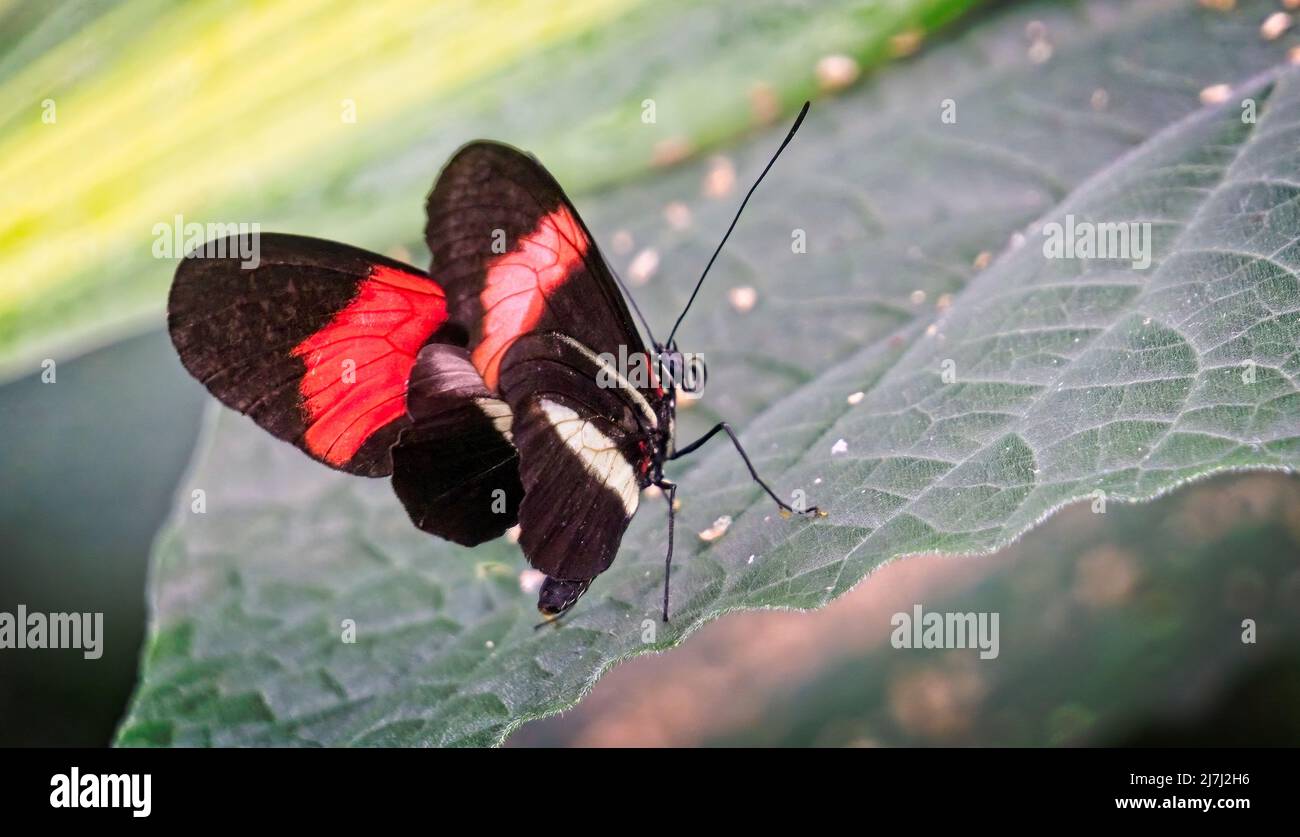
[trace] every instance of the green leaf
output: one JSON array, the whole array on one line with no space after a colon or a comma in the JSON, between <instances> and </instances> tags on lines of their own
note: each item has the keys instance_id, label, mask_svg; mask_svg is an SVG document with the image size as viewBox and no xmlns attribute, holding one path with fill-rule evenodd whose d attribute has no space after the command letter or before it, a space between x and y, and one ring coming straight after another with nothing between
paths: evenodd
<instances>
[{"instance_id":1,"label":"green leaf","mask_svg":"<svg viewBox=\"0 0 1300 837\"><path fill-rule=\"evenodd\" d=\"M329 474L235 415L221 414L206 453L181 489L186 509L159 541L152 587L155 621L142 684L120 734L121 743L226 744L496 744L521 722L570 707L606 668L623 657L673 646L704 622L737 608L821 606L888 559L919 552L985 552L1005 544L1066 502L1102 491L1107 502L1146 499L1202 475L1233 468L1295 468L1300 455L1295 252L1300 78L1257 74L1284 60L1289 41L1259 39L1262 3L1227 17L1177 2L1091 3L1007 11L857 94L817 108L745 218L679 337L684 348L704 352L712 374L705 399L683 416L683 440L721 415L745 425L744 441L769 482L831 509L828 521L783 521L722 442L671 476L684 486L672 624L656 622L665 542L663 512L647 499L616 562L558 630L534 631L533 597L520 590L521 555L504 541L464 551L414 531L385 485ZM638 292L654 323L668 323L737 199L692 199L708 166L697 166L587 202L583 211L603 242L623 228L681 274L654 278ZM1042 223L1078 220L1152 223L1153 265L1136 271L1125 262L1044 259ZM763 135L735 155L740 184L759 170L777 137ZM689 201L693 220L686 231L665 227L658 212L670 200ZM1199 91L1218 82L1244 82L1226 103L1202 109ZM753 286L758 303L745 314L727 304L729 288ZM724 513L736 522L711 544L693 536ZM188 513L190 491L207 491L207 514ZM1243 123L1241 97L1256 99L1259 122ZM808 232L808 253L792 253L792 228ZM987 271L970 267L981 252L1003 250ZM939 120L943 99L957 103L956 124ZM356 620L357 643L339 641L345 619ZM943 382L944 360L953 360L956 382Z\"/></svg>"},{"instance_id":2,"label":"green leaf","mask_svg":"<svg viewBox=\"0 0 1300 837\"><path fill-rule=\"evenodd\" d=\"M383 252L417 240L410 207L419 206L433 174L459 144L484 136L512 142L539 152L570 189L610 185L668 159L716 146L797 105L816 90L816 62L829 53L844 53L868 69L891 58L890 39L900 33L925 34L960 15L977 0L832 0L809 8L768 0L726 10L680 0L452 1L431 6L419 0L325 3L128 0L122 3L0 6L0 263L0 379L30 372L44 356L60 356L157 324L177 254L153 252L180 215L185 223L248 223L348 240ZM652 123L641 119L646 99L658 102Z\"/></svg>"}]
</instances>

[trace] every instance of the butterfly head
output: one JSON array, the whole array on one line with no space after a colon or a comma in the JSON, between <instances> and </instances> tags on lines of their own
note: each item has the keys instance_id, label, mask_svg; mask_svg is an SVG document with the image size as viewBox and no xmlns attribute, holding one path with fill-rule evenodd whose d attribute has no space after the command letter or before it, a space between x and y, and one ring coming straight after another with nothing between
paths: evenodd
<instances>
[{"instance_id":1,"label":"butterfly head","mask_svg":"<svg viewBox=\"0 0 1300 837\"><path fill-rule=\"evenodd\" d=\"M572 607L591 585L592 579L580 581L571 581L558 579L547 576L540 589L538 603L538 610L549 621L558 617Z\"/></svg>"}]
</instances>

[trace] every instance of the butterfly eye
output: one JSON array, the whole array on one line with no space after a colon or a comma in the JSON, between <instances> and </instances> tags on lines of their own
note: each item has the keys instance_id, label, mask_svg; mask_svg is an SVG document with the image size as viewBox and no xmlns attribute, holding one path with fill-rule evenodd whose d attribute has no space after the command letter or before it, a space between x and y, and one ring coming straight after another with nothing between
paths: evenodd
<instances>
[{"instance_id":1,"label":"butterfly eye","mask_svg":"<svg viewBox=\"0 0 1300 837\"><path fill-rule=\"evenodd\" d=\"M695 353L689 353L684 356L679 383L680 388L685 392L696 396L702 392L707 376L707 371L703 356Z\"/></svg>"},{"instance_id":2,"label":"butterfly eye","mask_svg":"<svg viewBox=\"0 0 1300 837\"><path fill-rule=\"evenodd\" d=\"M684 361L684 355L680 352L674 350L661 356L660 365L660 377L664 386L670 388L681 388L687 372Z\"/></svg>"}]
</instances>

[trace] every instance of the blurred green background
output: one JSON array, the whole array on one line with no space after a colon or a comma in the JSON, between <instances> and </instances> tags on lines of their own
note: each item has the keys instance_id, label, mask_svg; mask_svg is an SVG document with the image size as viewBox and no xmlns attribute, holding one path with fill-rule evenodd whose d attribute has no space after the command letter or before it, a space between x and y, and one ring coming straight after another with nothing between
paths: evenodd
<instances>
[{"instance_id":1,"label":"blurred green background","mask_svg":"<svg viewBox=\"0 0 1300 837\"><path fill-rule=\"evenodd\" d=\"M536 153L572 194L607 186L722 144L788 114L821 88L846 85L862 69L916 49L927 32L978 4L973 0L896 0L698 4L684 0L578 0L570 2L383 0L379 2L268 2L136 0L52 3L0 2L0 371L0 380L28 372L41 358L74 353L157 323L172 267L153 255L154 225L175 220L259 222L263 229L309 233L383 251L419 252L420 208L434 174L457 146L481 136L509 142ZM646 99L659 103L652 124L641 119ZM837 55L832 74L818 60Z\"/></svg>"},{"instance_id":2,"label":"blurred green background","mask_svg":"<svg viewBox=\"0 0 1300 837\"><path fill-rule=\"evenodd\" d=\"M735 614L707 627L673 654L633 660L606 676L574 712L526 726L508 743L513 746L607 745L870 746L1300 746L1300 565L1300 481L1280 475L1218 477L1140 506L1110 506L1102 516L1085 504L1069 508L1007 550L984 558L914 557L888 565L841 599L816 612ZM981 661L974 650L893 649L889 643L892 614L911 611L918 602L928 611L999 613L999 656ZM1257 642L1241 642L1244 619L1256 620Z\"/></svg>"},{"instance_id":3,"label":"blurred green background","mask_svg":"<svg viewBox=\"0 0 1300 837\"><path fill-rule=\"evenodd\" d=\"M147 553L192 450L208 397L181 369L159 325L173 262L152 257L153 225L173 221L255 221L270 229L336 238L422 263L421 200L447 154L469 138L492 137L534 150L576 197L632 180L727 144L789 115L805 97L832 94L872 69L950 37L1000 4L945 0L723 3L582 0L571 3L481 2L28 2L0 2L0 381L0 610L104 611L108 636L103 659L85 662L79 652L0 652L0 745L107 744L130 692L144 627ZM1300 666L1294 616L1300 603L1300 490L1293 479L1270 475L1222 478L1140 508L1112 508L1103 530L1087 509L1068 511L999 556L965 561L926 557L893 565L829 608L814 614L741 614L720 621L671 654L620 666L574 713L526 726L511 744L901 744L1300 743ZM889 614L922 599L929 609L1001 611L1003 657L977 672L952 652L894 652L885 645ZM1245 615L1272 626L1253 647L1229 642ZM647 97L661 104L652 131L639 118ZM44 358L57 360L57 384L41 382Z\"/></svg>"}]
</instances>

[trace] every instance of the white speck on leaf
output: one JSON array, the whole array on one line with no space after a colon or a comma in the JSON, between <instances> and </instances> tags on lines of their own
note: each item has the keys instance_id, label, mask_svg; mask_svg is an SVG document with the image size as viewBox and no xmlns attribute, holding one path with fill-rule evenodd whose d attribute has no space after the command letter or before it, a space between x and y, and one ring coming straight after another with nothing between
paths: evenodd
<instances>
[{"instance_id":1,"label":"white speck on leaf","mask_svg":"<svg viewBox=\"0 0 1300 837\"><path fill-rule=\"evenodd\" d=\"M626 255L634 249L635 243L633 236L628 230L620 230L615 232L611 239L611 251L618 256Z\"/></svg>"},{"instance_id":2,"label":"white speck on leaf","mask_svg":"<svg viewBox=\"0 0 1300 837\"><path fill-rule=\"evenodd\" d=\"M664 210L664 216L666 221L673 229L681 231L686 229L690 226L692 218L691 210L685 203L678 201L674 201L666 206Z\"/></svg>"},{"instance_id":3,"label":"white speck on leaf","mask_svg":"<svg viewBox=\"0 0 1300 837\"><path fill-rule=\"evenodd\" d=\"M739 286L731 288L728 292L728 298L729 302L734 309L739 312L744 313L753 309L757 300L757 292L753 287L747 286Z\"/></svg>"},{"instance_id":4,"label":"white speck on leaf","mask_svg":"<svg viewBox=\"0 0 1300 837\"><path fill-rule=\"evenodd\" d=\"M699 533L700 539L707 542L711 542L718 539L725 533L732 523L732 517L724 515L716 519L712 525Z\"/></svg>"},{"instance_id":5,"label":"white speck on leaf","mask_svg":"<svg viewBox=\"0 0 1300 837\"><path fill-rule=\"evenodd\" d=\"M1283 34L1292 26L1293 20L1291 16L1285 12L1276 11L1263 21L1260 30L1261 37L1269 41L1275 40Z\"/></svg>"},{"instance_id":6,"label":"white speck on leaf","mask_svg":"<svg viewBox=\"0 0 1300 837\"><path fill-rule=\"evenodd\" d=\"M537 593L545 579L545 574L533 568L528 568L521 571L519 578L520 589L524 593L530 595Z\"/></svg>"},{"instance_id":7,"label":"white speck on leaf","mask_svg":"<svg viewBox=\"0 0 1300 837\"><path fill-rule=\"evenodd\" d=\"M716 198L727 197L735 187L736 173L734 165L730 159L722 155L713 159L704 182L704 193L707 197Z\"/></svg>"},{"instance_id":8,"label":"white speck on leaf","mask_svg":"<svg viewBox=\"0 0 1300 837\"><path fill-rule=\"evenodd\" d=\"M1199 96L1201 102L1206 105L1217 104L1227 101L1231 93L1231 87L1227 84L1216 84L1204 88L1200 91Z\"/></svg>"},{"instance_id":9,"label":"white speck on leaf","mask_svg":"<svg viewBox=\"0 0 1300 837\"><path fill-rule=\"evenodd\" d=\"M856 60L850 56L839 54L833 54L822 57L816 64L815 72L820 88L825 91L836 91L851 85L859 76L861 71L860 66Z\"/></svg>"},{"instance_id":10,"label":"white speck on leaf","mask_svg":"<svg viewBox=\"0 0 1300 837\"><path fill-rule=\"evenodd\" d=\"M656 272L659 265L659 252L653 248L644 248L634 257L628 268L628 277L632 284L639 286L648 282Z\"/></svg>"}]
</instances>

